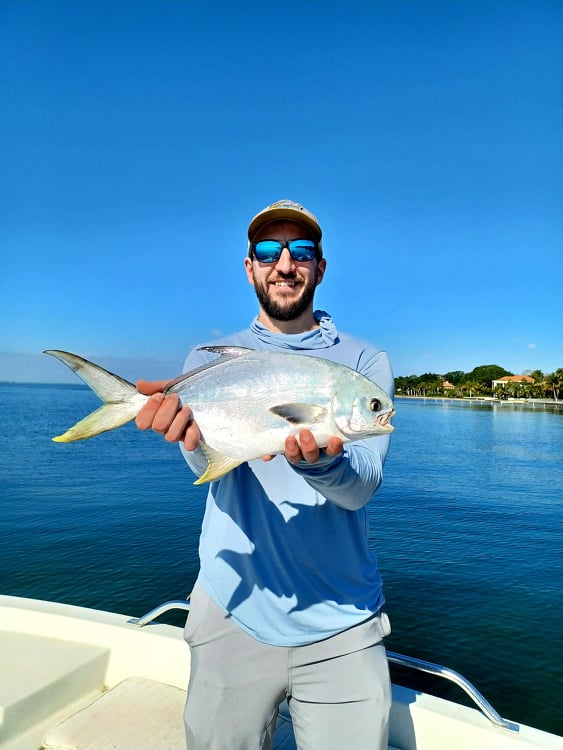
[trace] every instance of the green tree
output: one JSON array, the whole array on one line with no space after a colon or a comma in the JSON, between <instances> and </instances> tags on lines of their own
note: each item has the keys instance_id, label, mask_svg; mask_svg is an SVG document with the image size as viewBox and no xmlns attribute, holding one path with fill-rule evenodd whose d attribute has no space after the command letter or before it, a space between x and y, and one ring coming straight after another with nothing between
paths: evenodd
<instances>
[{"instance_id":1,"label":"green tree","mask_svg":"<svg viewBox=\"0 0 563 750\"><path fill-rule=\"evenodd\" d=\"M455 391L448 389L447 396L471 396L493 394L492 381L497 380L512 373L497 365L480 365L468 374L461 371L452 371L442 375L434 373L425 373L421 375L398 376L394 379L397 394L416 396L441 395L445 392L442 381L447 380L457 387ZM493 393L500 398L513 397L551 397L557 401L563 392L563 368L559 368L555 372L545 375L540 369L529 371L529 375L534 379L535 383L508 383L505 387L497 386Z\"/></svg>"},{"instance_id":2,"label":"green tree","mask_svg":"<svg viewBox=\"0 0 563 750\"><path fill-rule=\"evenodd\" d=\"M557 401L559 397L559 393L563 390L563 368L559 368L553 373L549 374L545 377L544 381L547 387L552 394L555 401Z\"/></svg>"},{"instance_id":3,"label":"green tree","mask_svg":"<svg viewBox=\"0 0 563 750\"><path fill-rule=\"evenodd\" d=\"M545 391L545 386L544 381L545 377L543 372L537 368L536 370L532 370L529 374L534 380L534 384L530 384L531 388L530 389L531 393L534 398L539 398L543 396Z\"/></svg>"},{"instance_id":4,"label":"green tree","mask_svg":"<svg viewBox=\"0 0 563 750\"><path fill-rule=\"evenodd\" d=\"M444 379L457 386L462 382L465 375L464 371L452 371L443 375Z\"/></svg>"},{"instance_id":5,"label":"green tree","mask_svg":"<svg viewBox=\"0 0 563 750\"><path fill-rule=\"evenodd\" d=\"M468 395L469 397L473 397L480 394L482 392L483 388L482 384L474 380L465 380L460 387L462 393Z\"/></svg>"},{"instance_id":6,"label":"green tree","mask_svg":"<svg viewBox=\"0 0 563 750\"><path fill-rule=\"evenodd\" d=\"M422 395L426 396L431 395L441 394L443 390L442 385L443 380L442 376L435 373L423 373L418 380L418 385Z\"/></svg>"},{"instance_id":7,"label":"green tree","mask_svg":"<svg viewBox=\"0 0 563 750\"><path fill-rule=\"evenodd\" d=\"M397 393L409 396L415 395L418 381L418 376L414 375L407 376L400 376L395 379L395 388Z\"/></svg>"},{"instance_id":8,"label":"green tree","mask_svg":"<svg viewBox=\"0 0 563 750\"><path fill-rule=\"evenodd\" d=\"M479 384L482 392L491 393L492 391L492 382L512 373L511 373L498 365L493 364L489 365L483 365L477 367L464 378L464 382L473 382Z\"/></svg>"},{"instance_id":9,"label":"green tree","mask_svg":"<svg viewBox=\"0 0 563 750\"><path fill-rule=\"evenodd\" d=\"M504 389L502 385L497 384L493 390L493 395L500 399L506 398L506 394Z\"/></svg>"}]
</instances>

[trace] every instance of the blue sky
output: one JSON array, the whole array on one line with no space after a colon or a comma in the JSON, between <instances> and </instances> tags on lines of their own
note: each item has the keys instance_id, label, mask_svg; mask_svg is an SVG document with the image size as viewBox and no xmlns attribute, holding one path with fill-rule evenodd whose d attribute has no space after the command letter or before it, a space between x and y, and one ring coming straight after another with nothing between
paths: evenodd
<instances>
[{"instance_id":1,"label":"blue sky","mask_svg":"<svg viewBox=\"0 0 563 750\"><path fill-rule=\"evenodd\" d=\"M537 368L550 372L563 365L562 263L563 257L563 4L557 0L354 1L190 1L2 0L0 7L0 245L0 381L78 382L61 364L40 354L45 348L69 349L132 379L175 376L191 346L248 325L258 307L243 270L248 220L262 207L282 197L299 201L317 214L324 231L327 274L317 296L317 306L332 313L339 328L388 350L396 375L465 370L494 362L515 373Z\"/></svg>"}]
</instances>

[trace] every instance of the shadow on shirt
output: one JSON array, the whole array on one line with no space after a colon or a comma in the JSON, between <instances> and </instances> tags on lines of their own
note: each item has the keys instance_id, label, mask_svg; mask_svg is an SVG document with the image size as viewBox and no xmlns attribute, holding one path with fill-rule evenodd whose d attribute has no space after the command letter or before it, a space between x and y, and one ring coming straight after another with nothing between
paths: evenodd
<instances>
[{"instance_id":1,"label":"shadow on shirt","mask_svg":"<svg viewBox=\"0 0 563 750\"><path fill-rule=\"evenodd\" d=\"M230 540L234 547L218 549L215 555L236 571L239 581L226 606L230 613L252 596L254 589L268 590L277 597L289 599L287 611L294 612L321 603L333 602L338 605L346 604L365 612L377 609L381 596L381 582L375 558L368 548L367 515L365 508L353 511L339 507L316 492L286 464L284 457L277 457L271 462L256 461L241 466L222 481L214 494L216 507L228 516L241 532ZM250 547L252 551L240 552L243 547Z\"/></svg>"}]
</instances>

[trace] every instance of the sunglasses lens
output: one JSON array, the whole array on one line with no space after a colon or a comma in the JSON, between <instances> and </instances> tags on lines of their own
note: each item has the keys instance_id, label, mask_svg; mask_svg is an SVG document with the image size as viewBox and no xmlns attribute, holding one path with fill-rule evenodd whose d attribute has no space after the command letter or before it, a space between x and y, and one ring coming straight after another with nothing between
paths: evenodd
<instances>
[{"instance_id":1,"label":"sunglasses lens","mask_svg":"<svg viewBox=\"0 0 563 750\"><path fill-rule=\"evenodd\" d=\"M310 261L316 256L316 244L312 240L304 239L297 239L289 242L288 245L291 256L295 261Z\"/></svg>"},{"instance_id":2,"label":"sunglasses lens","mask_svg":"<svg viewBox=\"0 0 563 750\"><path fill-rule=\"evenodd\" d=\"M282 245L279 241L273 240L263 240L254 244L254 253L257 260L263 263L272 263L277 261L281 255Z\"/></svg>"},{"instance_id":3,"label":"sunglasses lens","mask_svg":"<svg viewBox=\"0 0 563 750\"><path fill-rule=\"evenodd\" d=\"M286 244L276 240L263 240L252 244L252 250L257 260L262 263L273 263L278 261ZM301 262L311 261L316 256L317 250L317 246L314 241L307 239L297 239L287 242L287 246L290 254L294 261Z\"/></svg>"}]
</instances>

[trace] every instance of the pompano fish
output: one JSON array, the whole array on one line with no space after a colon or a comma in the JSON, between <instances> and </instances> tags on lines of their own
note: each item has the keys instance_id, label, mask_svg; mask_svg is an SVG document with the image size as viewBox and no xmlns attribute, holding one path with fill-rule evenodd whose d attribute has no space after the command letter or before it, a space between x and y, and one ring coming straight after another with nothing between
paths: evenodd
<instances>
[{"instance_id":1,"label":"pompano fish","mask_svg":"<svg viewBox=\"0 0 563 750\"><path fill-rule=\"evenodd\" d=\"M215 360L174 380L167 387L164 393L176 393L183 403L190 406L201 433L201 447L208 461L207 471L194 483L199 484L217 479L243 463L263 456L283 453L285 440L290 435L297 435L301 429L311 429L319 447L326 447L330 437L337 436L347 442L394 431L388 420L394 413L392 400L380 387L361 374L343 365L317 357L233 347L208 346L202 349L221 355ZM149 397L139 392L134 385L76 354L48 349L45 353L57 358L77 374L103 400L104 404L53 441L68 442L89 438L122 425L134 419Z\"/></svg>"}]
</instances>

